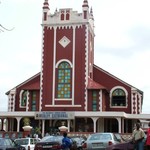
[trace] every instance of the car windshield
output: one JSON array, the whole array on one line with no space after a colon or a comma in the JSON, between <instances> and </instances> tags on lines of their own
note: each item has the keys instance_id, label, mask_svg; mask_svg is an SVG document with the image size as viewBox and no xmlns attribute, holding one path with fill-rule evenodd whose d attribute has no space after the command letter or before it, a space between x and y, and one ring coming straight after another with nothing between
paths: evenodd
<instances>
[{"instance_id":1,"label":"car windshield","mask_svg":"<svg viewBox=\"0 0 150 150\"><path fill-rule=\"evenodd\" d=\"M11 140L9 139L0 139L0 146L9 145L13 146L13 144Z\"/></svg>"},{"instance_id":2,"label":"car windshield","mask_svg":"<svg viewBox=\"0 0 150 150\"><path fill-rule=\"evenodd\" d=\"M77 137L73 137L72 139L77 141L81 139Z\"/></svg>"},{"instance_id":3,"label":"car windshield","mask_svg":"<svg viewBox=\"0 0 150 150\"><path fill-rule=\"evenodd\" d=\"M89 139L90 140L112 140L112 138L110 134L93 134L95 135L91 135Z\"/></svg>"},{"instance_id":4,"label":"car windshield","mask_svg":"<svg viewBox=\"0 0 150 150\"><path fill-rule=\"evenodd\" d=\"M114 139L122 141L120 140L123 140L120 134L114 134Z\"/></svg>"},{"instance_id":5,"label":"car windshield","mask_svg":"<svg viewBox=\"0 0 150 150\"><path fill-rule=\"evenodd\" d=\"M17 139L16 142L18 145L28 145L29 141L28 139Z\"/></svg>"},{"instance_id":6,"label":"car windshield","mask_svg":"<svg viewBox=\"0 0 150 150\"><path fill-rule=\"evenodd\" d=\"M44 137L42 140L41 138L41 142L48 142L57 141L61 142L63 137L64 136L48 136Z\"/></svg>"}]
</instances>

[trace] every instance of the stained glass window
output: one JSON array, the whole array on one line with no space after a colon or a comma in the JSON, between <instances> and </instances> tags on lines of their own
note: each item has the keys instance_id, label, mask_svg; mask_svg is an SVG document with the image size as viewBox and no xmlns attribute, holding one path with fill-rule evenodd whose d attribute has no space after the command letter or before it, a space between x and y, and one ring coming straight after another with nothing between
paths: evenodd
<instances>
[{"instance_id":1,"label":"stained glass window","mask_svg":"<svg viewBox=\"0 0 150 150\"><path fill-rule=\"evenodd\" d=\"M121 89L117 89L113 91L112 95L115 96L125 96L125 92Z\"/></svg>"},{"instance_id":2,"label":"stained glass window","mask_svg":"<svg viewBox=\"0 0 150 150\"><path fill-rule=\"evenodd\" d=\"M36 97L37 99L36 91L33 91L32 94L32 102L31 106L32 104L31 109L32 111L36 111Z\"/></svg>"},{"instance_id":3,"label":"stained glass window","mask_svg":"<svg viewBox=\"0 0 150 150\"><path fill-rule=\"evenodd\" d=\"M27 100L27 91L23 91L21 99L21 106L26 106Z\"/></svg>"},{"instance_id":4,"label":"stained glass window","mask_svg":"<svg viewBox=\"0 0 150 150\"><path fill-rule=\"evenodd\" d=\"M61 62L63 63L59 64L58 69L58 79L57 92L58 90L57 94L57 98L71 98L71 68L70 64L66 62Z\"/></svg>"},{"instance_id":5,"label":"stained glass window","mask_svg":"<svg viewBox=\"0 0 150 150\"><path fill-rule=\"evenodd\" d=\"M97 111L97 93L98 92L94 91L92 93L92 109L93 111Z\"/></svg>"}]
</instances>

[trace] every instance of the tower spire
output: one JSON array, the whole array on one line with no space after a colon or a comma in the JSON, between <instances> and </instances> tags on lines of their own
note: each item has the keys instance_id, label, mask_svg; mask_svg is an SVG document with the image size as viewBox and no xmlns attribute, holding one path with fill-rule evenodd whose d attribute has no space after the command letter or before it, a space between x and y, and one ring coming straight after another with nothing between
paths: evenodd
<instances>
[{"instance_id":1,"label":"tower spire","mask_svg":"<svg viewBox=\"0 0 150 150\"><path fill-rule=\"evenodd\" d=\"M89 17L89 9L88 0L84 0L83 3L82 7L83 11L83 17L84 19L88 19Z\"/></svg>"},{"instance_id":2,"label":"tower spire","mask_svg":"<svg viewBox=\"0 0 150 150\"><path fill-rule=\"evenodd\" d=\"M47 20L47 16L49 9L49 5L48 0L45 0L43 4L43 21L46 21Z\"/></svg>"},{"instance_id":3,"label":"tower spire","mask_svg":"<svg viewBox=\"0 0 150 150\"><path fill-rule=\"evenodd\" d=\"M49 11L49 5L48 0L45 0L43 4L43 9L48 9Z\"/></svg>"},{"instance_id":4,"label":"tower spire","mask_svg":"<svg viewBox=\"0 0 150 150\"><path fill-rule=\"evenodd\" d=\"M82 7L84 7L89 8L88 4L88 0L84 0L83 3Z\"/></svg>"},{"instance_id":5,"label":"tower spire","mask_svg":"<svg viewBox=\"0 0 150 150\"><path fill-rule=\"evenodd\" d=\"M91 6L90 13L91 19L94 20L93 11L92 7Z\"/></svg>"}]
</instances>

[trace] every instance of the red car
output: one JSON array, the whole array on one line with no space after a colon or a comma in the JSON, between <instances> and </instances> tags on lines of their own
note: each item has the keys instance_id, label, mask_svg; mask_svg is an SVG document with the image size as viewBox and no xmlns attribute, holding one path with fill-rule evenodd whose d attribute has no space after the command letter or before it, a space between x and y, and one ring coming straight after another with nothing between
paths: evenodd
<instances>
[{"instance_id":1,"label":"red car","mask_svg":"<svg viewBox=\"0 0 150 150\"><path fill-rule=\"evenodd\" d=\"M115 149L120 150L134 150L134 144L131 142L124 142L122 143L121 143L113 145L107 147L106 150L117 150Z\"/></svg>"},{"instance_id":2,"label":"red car","mask_svg":"<svg viewBox=\"0 0 150 150\"><path fill-rule=\"evenodd\" d=\"M50 135L52 136L47 136L42 139L41 140L40 142L36 143L34 150L44 150L42 149L47 150L62 150L62 142L63 136L59 135ZM70 149L71 150L77 150L77 147L76 142L73 141L74 140L70 138L71 142L72 141L72 145Z\"/></svg>"},{"instance_id":3,"label":"red car","mask_svg":"<svg viewBox=\"0 0 150 150\"><path fill-rule=\"evenodd\" d=\"M125 142L113 145L107 147L106 150L134 150L134 145L132 141L127 141L129 142ZM144 150L146 150L145 142L146 140L146 136L143 141Z\"/></svg>"}]
</instances>

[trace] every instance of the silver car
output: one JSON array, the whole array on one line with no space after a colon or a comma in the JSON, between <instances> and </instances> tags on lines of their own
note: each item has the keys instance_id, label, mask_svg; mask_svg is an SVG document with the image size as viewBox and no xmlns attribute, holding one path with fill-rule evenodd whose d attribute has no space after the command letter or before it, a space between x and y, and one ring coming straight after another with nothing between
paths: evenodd
<instances>
[{"instance_id":1,"label":"silver car","mask_svg":"<svg viewBox=\"0 0 150 150\"><path fill-rule=\"evenodd\" d=\"M107 146L108 147L110 145L118 143L122 142L121 141L121 135L119 138L119 134L116 134L116 135L113 133L94 133L96 134L91 134L87 139L85 142L83 148L84 146L84 150L105 150Z\"/></svg>"},{"instance_id":2,"label":"silver car","mask_svg":"<svg viewBox=\"0 0 150 150\"><path fill-rule=\"evenodd\" d=\"M26 150L34 150L35 144L41 140L38 138L18 138L20 139L15 139L15 141L17 144L22 146L25 147Z\"/></svg>"}]
</instances>

